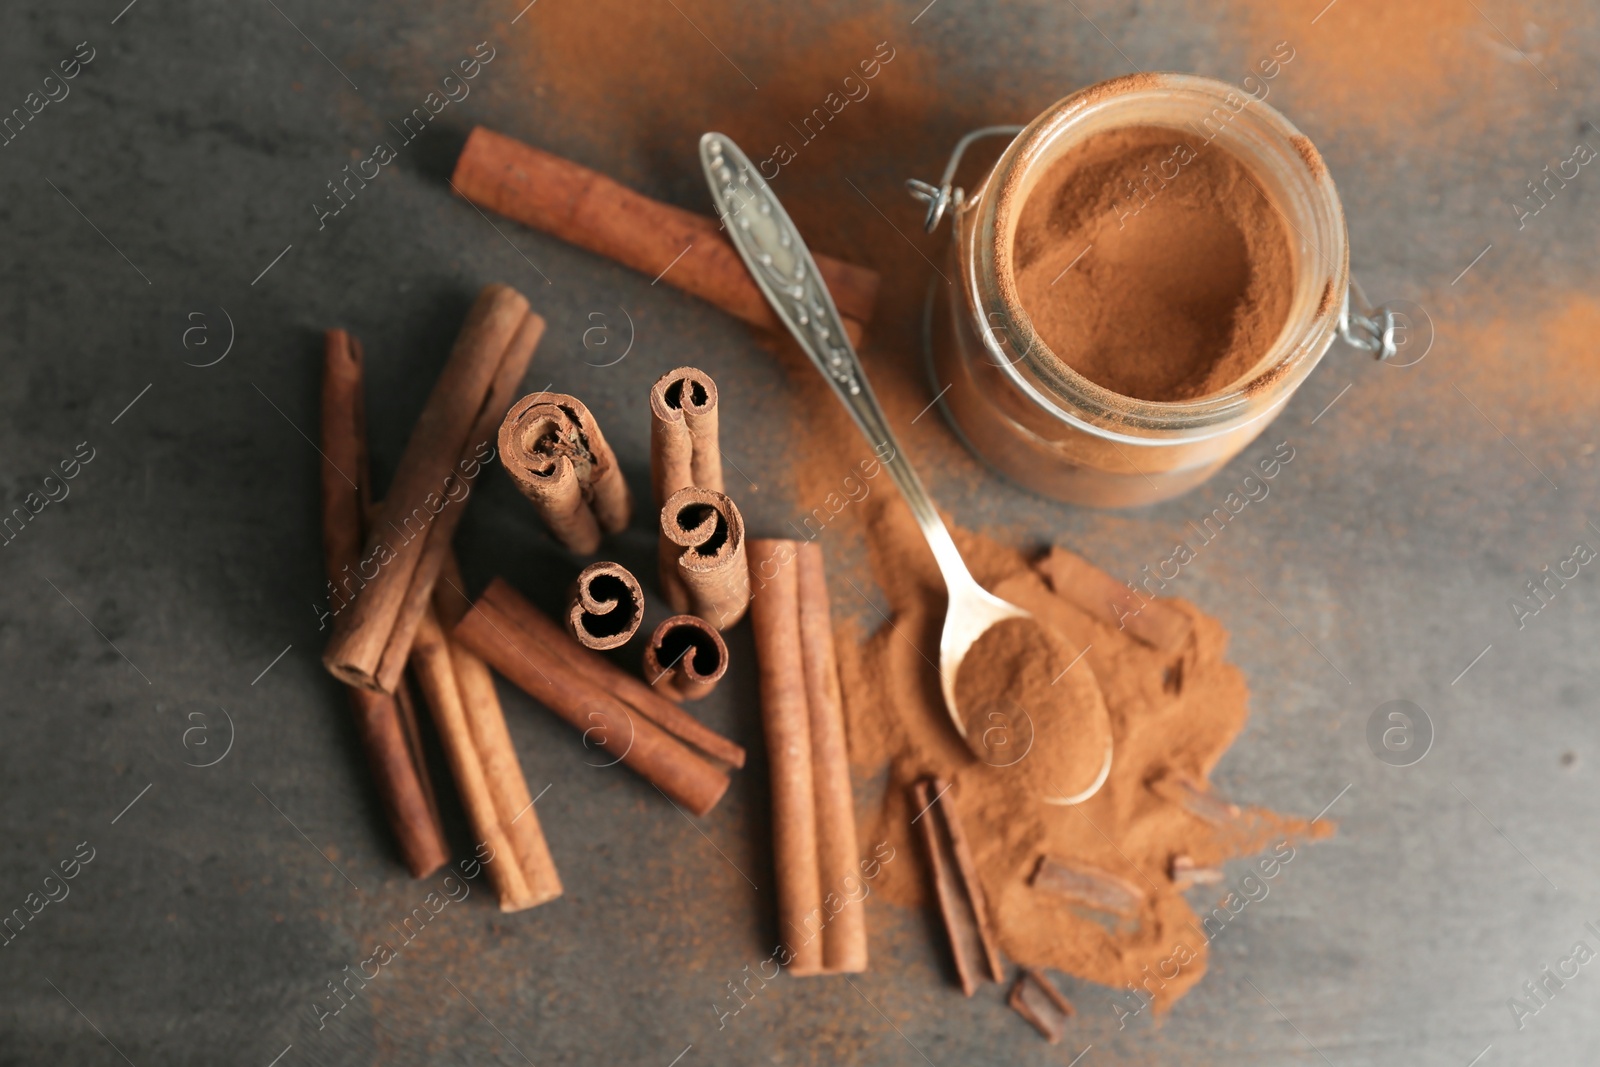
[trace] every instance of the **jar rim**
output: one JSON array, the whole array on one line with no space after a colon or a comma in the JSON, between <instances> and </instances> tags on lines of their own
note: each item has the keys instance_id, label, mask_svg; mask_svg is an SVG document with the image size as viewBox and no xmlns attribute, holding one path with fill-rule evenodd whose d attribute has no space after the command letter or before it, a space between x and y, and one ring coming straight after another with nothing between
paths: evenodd
<instances>
[{"instance_id":1,"label":"jar rim","mask_svg":"<svg viewBox=\"0 0 1600 1067\"><path fill-rule=\"evenodd\" d=\"M1129 75L1086 87L1049 106L1012 141L966 206L973 252L964 279L974 308L985 318L978 332L1000 369L1047 411L1087 432L1134 444L1203 439L1276 412L1330 346L1347 306L1348 244L1342 207L1330 174L1311 142L1276 107L1227 83L1203 76L1164 72ZM1296 237L1315 254L1297 257L1320 297L1301 305L1249 373L1222 390L1189 400L1145 400L1114 392L1079 373L1049 349L1020 301L1014 273L1013 243L1029 180L1060 155L1089 120L1153 100L1228 111L1234 118L1249 112L1248 131L1281 160L1274 173L1294 189L1294 218L1279 204ZM1214 137L1236 131L1230 120ZM1160 125L1148 119L1128 125Z\"/></svg>"}]
</instances>

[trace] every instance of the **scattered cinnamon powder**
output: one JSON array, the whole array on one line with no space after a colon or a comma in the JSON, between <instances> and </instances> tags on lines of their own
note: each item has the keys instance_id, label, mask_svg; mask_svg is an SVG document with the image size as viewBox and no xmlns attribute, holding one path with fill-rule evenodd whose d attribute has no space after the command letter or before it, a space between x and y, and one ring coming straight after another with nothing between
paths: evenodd
<instances>
[{"instance_id":1,"label":"scattered cinnamon powder","mask_svg":"<svg viewBox=\"0 0 1600 1067\"><path fill-rule=\"evenodd\" d=\"M1016 278L1021 301L1051 352L1080 373L1115 392L1145 400L1178 401L1214 393L1241 379L1266 353L1282 329L1295 285L1289 245L1279 213L1253 184L1243 163L1219 145L1199 143L1191 133L1156 127L1135 127L1095 133L1051 164L1027 199L1015 234Z\"/></svg>"},{"instance_id":2,"label":"scattered cinnamon powder","mask_svg":"<svg viewBox=\"0 0 1600 1067\"><path fill-rule=\"evenodd\" d=\"M1234 809L1208 793L1208 775L1247 719L1248 692L1242 674L1223 658L1228 636L1220 623L1181 599L1163 602L1192 619L1192 635L1178 653L1163 653L1092 617L1055 593L1022 553L966 531L953 531L964 557L984 586L1033 614L1055 642L1087 653L1059 683L1099 688L1115 750L1110 777L1094 798L1073 807L1048 805L1018 784L1018 772L1035 760L1031 774L1047 779L1088 759L1068 746L1039 745L1014 767L992 766L975 757L957 736L942 706L936 670L924 650L936 649L945 605L936 570L903 503L883 493L865 501L874 571L890 603L892 622L865 639L849 625L842 628L840 654L853 758L864 777L888 772L881 805L870 817L862 840L888 840L914 857L906 784L928 774L952 781L950 798L965 825L1003 954L1023 965L1055 968L1124 992L1129 983L1145 983L1158 1011L1188 990L1205 972L1208 940L1202 920L1171 873L1177 857L1188 867L1217 868L1230 859L1331 832L1331 827L1256 809ZM1138 901L1108 912L1033 883L1043 856L1102 881L1115 878L1136 892ZM917 862L885 866L878 890L888 899L908 905L925 900L925 876ZM1183 960L1172 978L1148 980L1181 943ZM1229 890L1201 888L1207 913Z\"/></svg>"}]
</instances>

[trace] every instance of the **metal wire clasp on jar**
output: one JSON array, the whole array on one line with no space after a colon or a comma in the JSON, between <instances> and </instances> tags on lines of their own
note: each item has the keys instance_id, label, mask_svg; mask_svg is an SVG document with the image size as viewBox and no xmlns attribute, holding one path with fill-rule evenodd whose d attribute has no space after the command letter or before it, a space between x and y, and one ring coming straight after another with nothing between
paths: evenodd
<instances>
[{"instance_id":1,"label":"metal wire clasp on jar","mask_svg":"<svg viewBox=\"0 0 1600 1067\"><path fill-rule=\"evenodd\" d=\"M951 424L975 454L1021 486L1057 500L1101 507L1131 507L1171 498L1201 483L1254 439L1276 416L1337 337L1384 358L1394 353L1394 320L1388 311L1352 312L1345 220L1334 184L1312 144L1277 110L1218 80L1179 74L1142 74L1108 81L1077 92L1049 108L1025 128L989 126L962 139L939 186L909 182L912 193L929 203L927 229L952 216L952 285L934 284L926 323L934 389ZM1185 130L1232 153L1286 223L1294 279L1287 317L1275 341L1248 371L1218 392L1177 402L1144 400L1115 393L1073 370L1044 343L1019 300L1011 252L1023 206L1042 173L1074 146L1100 132L1139 125ZM961 154L978 136L1018 134L970 196L951 184Z\"/></svg>"}]
</instances>

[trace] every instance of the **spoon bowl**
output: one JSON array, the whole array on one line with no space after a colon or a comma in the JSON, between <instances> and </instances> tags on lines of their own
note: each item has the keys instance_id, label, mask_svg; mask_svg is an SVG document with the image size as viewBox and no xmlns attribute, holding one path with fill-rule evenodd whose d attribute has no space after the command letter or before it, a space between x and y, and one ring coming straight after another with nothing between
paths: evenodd
<instances>
[{"instance_id":1,"label":"spoon bowl","mask_svg":"<svg viewBox=\"0 0 1600 1067\"><path fill-rule=\"evenodd\" d=\"M971 575L932 500L901 449L871 389L833 301L802 238L784 208L748 158L731 139L717 133L705 133L700 144L702 166L722 225L769 304L843 403L902 493L931 549L947 587L949 598L941 640L939 671L944 704L956 730L979 759L992 763L983 730L974 738L961 715L955 690L961 666L970 649L991 627L1010 619L1033 617L1028 612L984 590ZM1110 773L1110 745L1095 783L1075 796L1047 798L1048 803L1075 804L1094 796Z\"/></svg>"}]
</instances>

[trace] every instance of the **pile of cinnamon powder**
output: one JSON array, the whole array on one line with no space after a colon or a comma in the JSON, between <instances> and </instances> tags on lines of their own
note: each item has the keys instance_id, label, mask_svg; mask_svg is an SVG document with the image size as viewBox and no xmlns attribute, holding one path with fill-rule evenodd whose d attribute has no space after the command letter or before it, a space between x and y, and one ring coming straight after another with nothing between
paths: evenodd
<instances>
[{"instance_id":1,"label":"pile of cinnamon powder","mask_svg":"<svg viewBox=\"0 0 1600 1067\"><path fill-rule=\"evenodd\" d=\"M1058 358L1091 380L1119 394L1152 401L1186 400L1218 391L1242 379L1272 346L1286 319L1295 283L1289 245L1280 215L1251 180L1244 165L1217 143L1208 144L1191 133L1155 127L1132 127L1095 133L1051 164L1029 195L1018 223L1014 246L1018 296L1044 342Z\"/></svg>"},{"instance_id":2,"label":"pile of cinnamon powder","mask_svg":"<svg viewBox=\"0 0 1600 1067\"><path fill-rule=\"evenodd\" d=\"M880 807L867 817L862 840L888 840L916 857L908 785L935 774L954 783L948 797L964 824L1002 952L1016 963L1053 968L1111 987L1134 1008L1149 1002L1160 1012L1199 980L1205 971L1212 911L1230 892L1224 883L1185 891L1181 870L1212 870L1237 857L1292 854L1295 842L1331 833L1331 827L1256 809L1237 809L1209 792L1208 776L1247 719L1248 691L1240 671L1223 659L1228 635L1220 623L1182 600L1162 601L1191 619L1192 633L1178 653L1163 653L1092 617L1055 592L1025 555L976 534L953 531L964 557L982 585L1034 614L1055 643L1083 655L1055 684L1069 691L1068 707L1102 698L1115 748L1110 777L1092 800L1069 807L1046 805L1033 784L1081 777L1086 760L1098 767L1104 740L1093 728L1085 732L1085 750L1058 743L1036 744L1019 762L979 760L958 737L943 706L935 664L944 609L943 585L907 509L889 493L868 498L866 519L874 574L891 604L891 621L867 638L846 623L838 648L857 780L888 776ZM1121 911L1098 908L1032 883L1044 857L1109 877L1132 903ZM927 901L927 874L920 863L886 867L880 890L890 901L913 906ZM1037 639L1018 626L984 650L1003 661Z\"/></svg>"}]
</instances>

